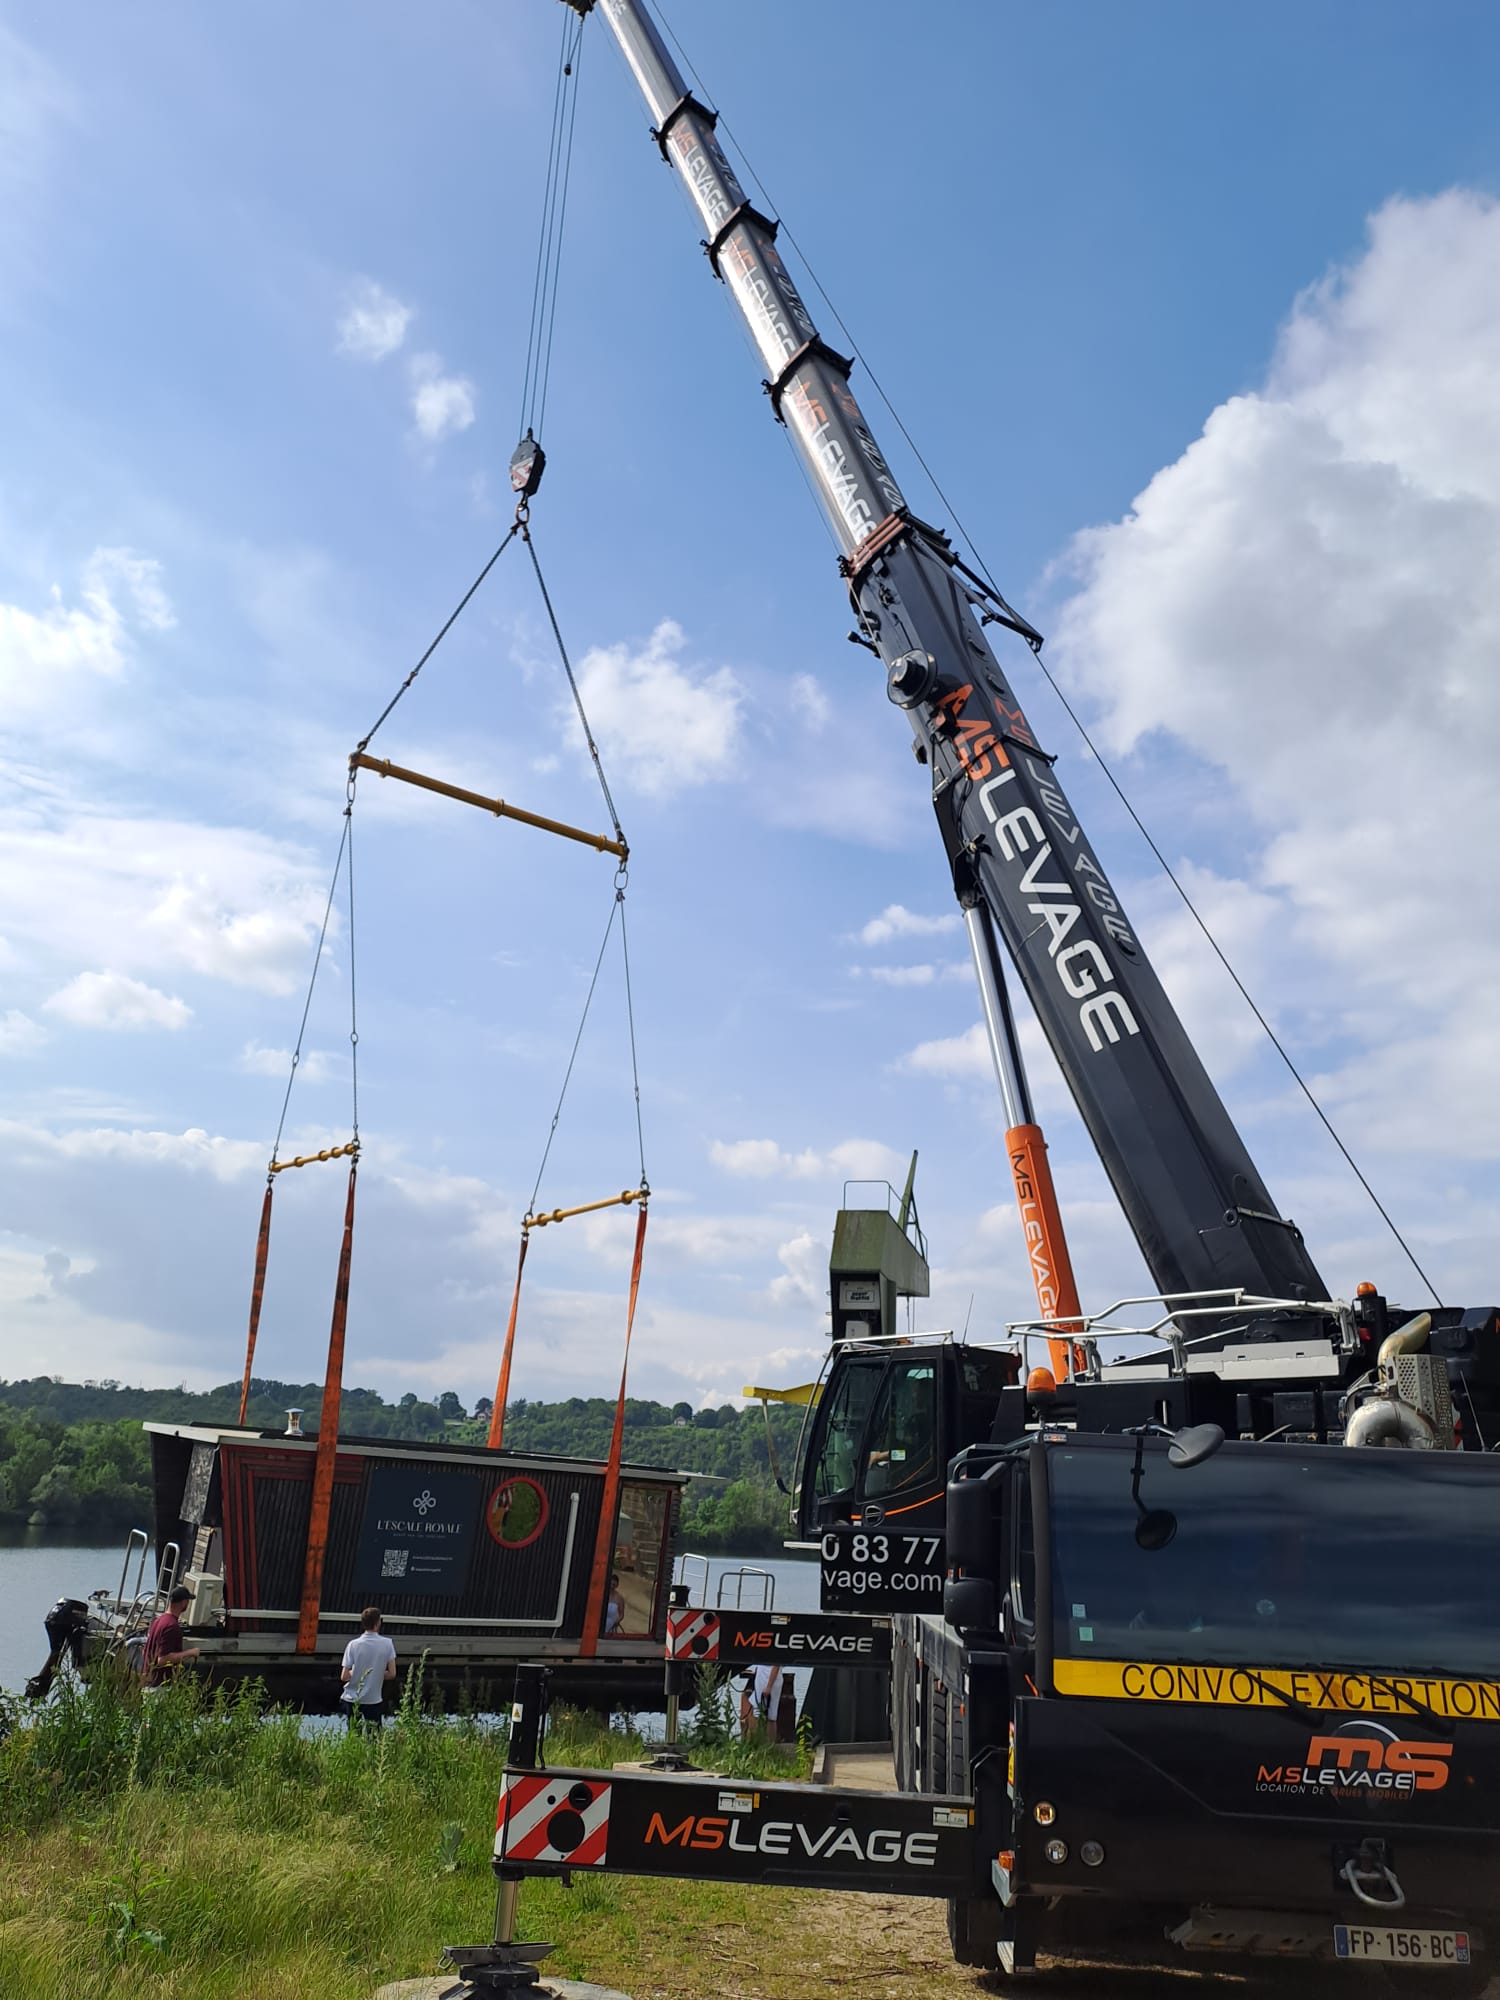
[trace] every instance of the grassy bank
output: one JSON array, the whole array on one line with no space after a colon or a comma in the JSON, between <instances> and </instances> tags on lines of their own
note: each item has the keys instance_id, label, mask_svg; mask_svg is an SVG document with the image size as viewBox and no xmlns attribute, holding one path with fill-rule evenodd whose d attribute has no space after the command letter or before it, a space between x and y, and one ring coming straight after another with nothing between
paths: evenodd
<instances>
[{"instance_id":1,"label":"grassy bank","mask_svg":"<svg viewBox=\"0 0 1500 2000\"><path fill-rule=\"evenodd\" d=\"M504 1738L476 1722L433 1721L410 1704L376 1736L305 1730L297 1716L261 1717L251 1699L213 1701L187 1683L145 1703L133 1686L62 1690L35 1716L12 1707L0 1767L0 2000L93 2000L124 1991L151 2000L363 2000L383 1980L437 1971L441 1946L489 1936L494 1892L488 1861ZM520 1903L523 1934L556 1940L555 1971L664 1995L707 1993L752 1933L764 1937L769 1960L806 1900L786 1891L718 1889L581 1877L570 1892L553 1883L527 1884ZM549 1762L599 1766L638 1753L639 1744L562 1721L549 1736ZM720 1743L708 1761L749 1774L791 1776L783 1756ZM762 1990L789 1995L803 1988L773 1984Z\"/></svg>"}]
</instances>

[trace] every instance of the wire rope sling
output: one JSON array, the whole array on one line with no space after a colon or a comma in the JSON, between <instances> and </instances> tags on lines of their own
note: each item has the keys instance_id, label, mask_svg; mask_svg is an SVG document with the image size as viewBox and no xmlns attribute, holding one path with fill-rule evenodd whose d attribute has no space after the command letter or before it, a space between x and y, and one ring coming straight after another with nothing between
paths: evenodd
<instances>
[{"instance_id":1,"label":"wire rope sling","mask_svg":"<svg viewBox=\"0 0 1500 2000\"><path fill-rule=\"evenodd\" d=\"M500 1448L516 1334L521 1270L531 1230L604 1207L638 1206L621 1382L590 1584L583 1650L592 1653L602 1622L618 1495L626 1374L640 1280L649 1193L641 1141L640 1094L625 915L629 852L533 538L529 512L546 464L539 436L546 405L574 119L582 21L564 23L553 109L553 125L531 310L521 421L523 434L508 468L517 506L509 530L349 757L341 836L269 1162L257 1236L238 1421L247 1423L266 1282L275 1189L281 1173L347 1158L348 1181L315 1457L296 1646L303 1655L316 1649L332 1502L352 1261L355 1200L360 1152L353 834L357 780L363 770L419 788L613 856L617 863L609 918L522 1230L521 1250L487 1443ZM514 540L524 541L608 816L609 832L591 831L371 754L370 745ZM576 1207L539 1213L535 1205L606 952L617 924L622 952L640 1171L636 1188ZM284 1159L280 1156L320 967L325 959L341 879L347 885L351 1115L348 1140Z\"/></svg>"}]
</instances>

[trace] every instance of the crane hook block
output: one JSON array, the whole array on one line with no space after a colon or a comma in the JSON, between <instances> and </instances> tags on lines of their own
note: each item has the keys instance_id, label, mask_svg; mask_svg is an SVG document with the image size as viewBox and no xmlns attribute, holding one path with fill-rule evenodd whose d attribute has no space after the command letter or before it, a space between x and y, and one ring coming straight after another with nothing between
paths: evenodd
<instances>
[{"instance_id":1,"label":"crane hook block","mask_svg":"<svg viewBox=\"0 0 1500 2000\"><path fill-rule=\"evenodd\" d=\"M542 447L529 430L512 453L509 467L511 488L523 500L528 499L536 493L540 485L546 461Z\"/></svg>"}]
</instances>

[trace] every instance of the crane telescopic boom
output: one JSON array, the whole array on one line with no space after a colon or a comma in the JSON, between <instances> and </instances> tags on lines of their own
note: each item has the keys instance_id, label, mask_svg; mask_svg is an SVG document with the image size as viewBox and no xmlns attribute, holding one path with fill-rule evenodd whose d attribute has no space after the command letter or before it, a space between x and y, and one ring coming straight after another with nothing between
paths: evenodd
<instances>
[{"instance_id":1,"label":"crane telescopic boom","mask_svg":"<svg viewBox=\"0 0 1500 2000\"><path fill-rule=\"evenodd\" d=\"M645 97L661 154L680 172L704 226L706 255L740 310L764 364L771 407L787 428L833 530L861 634L886 665L889 698L907 712L962 906L986 912L1015 966L1159 1290L1166 1295L1236 1288L1263 1299L1321 1302L1329 1295L1294 1225L1280 1215L1185 1031L986 639L986 623L1005 623L1036 646L1040 638L959 561L944 533L914 517L849 385L851 364L823 341L776 248L777 223L749 202L715 135L716 114L690 92L642 0L596 0ZM595 0L564 0L585 15Z\"/></svg>"}]
</instances>

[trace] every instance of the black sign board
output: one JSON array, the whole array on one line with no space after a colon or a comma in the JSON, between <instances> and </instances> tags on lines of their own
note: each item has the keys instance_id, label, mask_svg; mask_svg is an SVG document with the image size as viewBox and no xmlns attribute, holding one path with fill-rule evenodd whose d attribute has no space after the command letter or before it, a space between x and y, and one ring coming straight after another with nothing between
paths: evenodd
<instances>
[{"instance_id":1,"label":"black sign board","mask_svg":"<svg viewBox=\"0 0 1500 2000\"><path fill-rule=\"evenodd\" d=\"M888 1668L891 1660L890 1625L869 1619L809 1613L781 1613L762 1610L741 1612L727 1609L719 1613L717 1660L724 1665L831 1665L843 1668Z\"/></svg>"},{"instance_id":2,"label":"black sign board","mask_svg":"<svg viewBox=\"0 0 1500 2000\"><path fill-rule=\"evenodd\" d=\"M884 1615L901 1612L941 1612L946 1568L944 1538L939 1534L904 1533L883 1525L879 1530L837 1529L824 1534L820 1544L820 1602L823 1612L856 1612Z\"/></svg>"},{"instance_id":3,"label":"black sign board","mask_svg":"<svg viewBox=\"0 0 1500 2000\"><path fill-rule=\"evenodd\" d=\"M941 1898L964 1898L980 1894L988 1868L976 1840L974 1804L969 1798L843 1790L822 1786L609 1771L507 1769L504 1774L494 1858L526 1872L555 1873L565 1868Z\"/></svg>"},{"instance_id":4,"label":"black sign board","mask_svg":"<svg viewBox=\"0 0 1500 2000\"><path fill-rule=\"evenodd\" d=\"M481 1483L470 1473L437 1471L429 1467L392 1467L375 1462L370 1467L354 1576L355 1591L379 1601L396 1593L457 1596L465 1588L481 1501Z\"/></svg>"}]
</instances>

